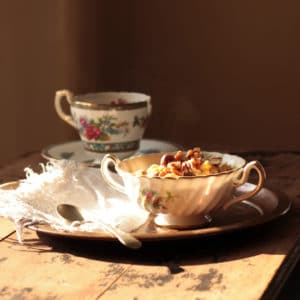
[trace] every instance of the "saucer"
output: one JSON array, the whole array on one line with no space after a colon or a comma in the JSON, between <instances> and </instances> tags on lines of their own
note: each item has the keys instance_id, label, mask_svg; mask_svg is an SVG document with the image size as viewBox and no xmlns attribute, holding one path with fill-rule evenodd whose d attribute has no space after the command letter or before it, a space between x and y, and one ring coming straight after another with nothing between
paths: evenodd
<instances>
[{"instance_id":1,"label":"saucer","mask_svg":"<svg viewBox=\"0 0 300 300\"><path fill-rule=\"evenodd\" d=\"M174 240L190 238L198 238L222 234L233 231L249 228L267 223L284 215L290 210L291 204L290 200L283 193L276 193L266 188L262 188L255 196L245 201L236 204L225 210L222 209L211 215L212 219L207 225L198 227L177 229L173 228L157 226L157 232L149 232L141 231L133 232L132 235L142 241ZM53 229L49 225L38 224L28 227L37 232L57 236L61 236L65 238L74 238L94 240L108 240L113 241L117 239L106 232L63 232ZM245 189L253 189L254 185L246 182Z\"/></svg>"},{"instance_id":2,"label":"saucer","mask_svg":"<svg viewBox=\"0 0 300 300\"><path fill-rule=\"evenodd\" d=\"M41 154L45 159L52 160L73 160L77 162L84 163L96 163L101 161L105 154L86 151L83 146L83 143L79 140L53 145L51 145L43 149ZM121 159L134 155L138 155L142 154L162 152L170 152L178 150L180 147L176 144L159 140L151 139L142 139L140 143L140 150L133 152L122 152L114 153Z\"/></svg>"},{"instance_id":3,"label":"saucer","mask_svg":"<svg viewBox=\"0 0 300 300\"><path fill-rule=\"evenodd\" d=\"M232 206L226 210L220 210L212 215L212 221L205 227L181 230L171 229L167 227L162 227L158 226L158 232L132 232L133 236L143 241L179 240L181 239L207 237L208 236L223 234L227 232L249 228L267 223L284 215L290 210L291 202L289 198L282 193L276 193L266 188L262 188L255 196L247 200ZM60 231L46 224L34 224L27 227L39 234L43 234L55 237L60 237L64 238L89 240L110 241L114 241L117 239L108 233L100 231L98 232L79 232ZM9 182L0 186L0 189L14 189L18 187L19 182ZM254 185L247 183L240 188L239 192L245 189L253 189Z\"/></svg>"}]
</instances>

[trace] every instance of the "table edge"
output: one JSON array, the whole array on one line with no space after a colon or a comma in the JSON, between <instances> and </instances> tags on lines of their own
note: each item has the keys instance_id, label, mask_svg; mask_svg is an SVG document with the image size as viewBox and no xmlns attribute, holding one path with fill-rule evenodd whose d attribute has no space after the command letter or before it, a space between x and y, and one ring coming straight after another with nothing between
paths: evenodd
<instances>
[{"instance_id":1,"label":"table edge","mask_svg":"<svg viewBox=\"0 0 300 300\"><path fill-rule=\"evenodd\" d=\"M298 237L292 248L288 253L284 259L277 272L276 272L269 285L266 289L261 298L261 300L265 300L276 299L276 298L280 293L282 289L288 281L289 277L293 271L300 260L300 237Z\"/></svg>"}]
</instances>

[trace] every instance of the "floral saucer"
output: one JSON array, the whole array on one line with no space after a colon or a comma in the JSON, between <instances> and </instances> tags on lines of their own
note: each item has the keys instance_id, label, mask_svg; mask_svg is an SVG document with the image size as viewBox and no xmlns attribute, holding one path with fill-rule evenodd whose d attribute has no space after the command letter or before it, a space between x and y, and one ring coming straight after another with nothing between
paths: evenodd
<instances>
[{"instance_id":1,"label":"floral saucer","mask_svg":"<svg viewBox=\"0 0 300 300\"><path fill-rule=\"evenodd\" d=\"M85 150L82 142L80 140L76 141L72 141L60 144L51 145L43 149L41 154L45 159L52 160L73 160L77 162L84 163L99 163L105 154L92 152ZM134 155L144 154L148 153L165 152L170 152L178 150L181 147L173 143L152 139L142 139L140 143L140 149L135 152L119 152L115 154L121 159Z\"/></svg>"}]
</instances>

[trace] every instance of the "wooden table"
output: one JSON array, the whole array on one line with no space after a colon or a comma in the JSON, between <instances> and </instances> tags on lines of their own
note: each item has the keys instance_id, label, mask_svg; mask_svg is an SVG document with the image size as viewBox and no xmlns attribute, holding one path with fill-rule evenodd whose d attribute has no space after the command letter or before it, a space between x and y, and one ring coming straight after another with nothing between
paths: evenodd
<instances>
[{"instance_id":1,"label":"wooden table","mask_svg":"<svg viewBox=\"0 0 300 300\"><path fill-rule=\"evenodd\" d=\"M5 219L0 219L0 299L135 299L191 299L195 300L210 299L289 299L293 292L299 294L300 288L293 284L293 276L300 275L300 269L298 265L290 278L289 276L296 265L299 256L300 210L300 153L242 153L248 160L257 159L262 162L268 175L266 186L271 189L279 190L288 195L293 202L292 209L287 215L265 225L242 231L211 237L178 241L146 242L140 250L136 251L127 249L116 242L83 241L53 238L37 234L27 229L24 235L24 245L17 243L14 225ZM43 161L38 153L31 153L0 168L0 183L16 180L24 177L23 167L30 166L38 170L38 163Z\"/></svg>"}]
</instances>

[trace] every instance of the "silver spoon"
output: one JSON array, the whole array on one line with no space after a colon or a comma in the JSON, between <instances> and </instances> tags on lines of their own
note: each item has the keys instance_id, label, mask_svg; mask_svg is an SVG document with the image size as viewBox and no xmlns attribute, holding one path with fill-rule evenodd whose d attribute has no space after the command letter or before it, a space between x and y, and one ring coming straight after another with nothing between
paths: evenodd
<instances>
[{"instance_id":1,"label":"silver spoon","mask_svg":"<svg viewBox=\"0 0 300 300\"><path fill-rule=\"evenodd\" d=\"M97 223L107 231L113 235L124 245L128 247L133 249L137 249L141 247L142 243L137 239L130 234L123 231L103 222L97 219ZM84 218L80 208L76 206L69 204L59 204L57 207L57 212L65 219L70 222L77 221L86 221Z\"/></svg>"}]
</instances>

